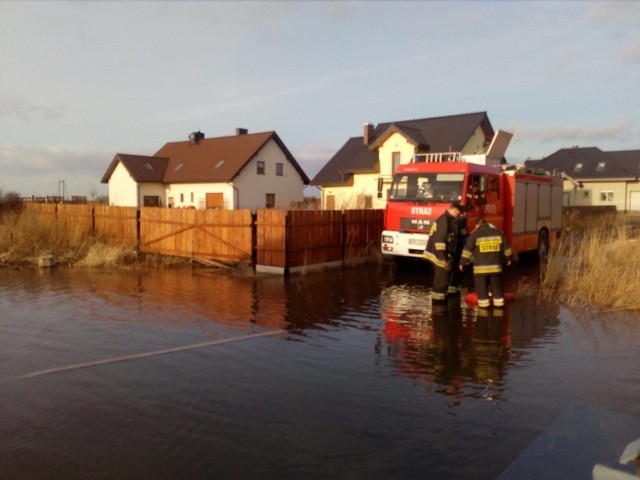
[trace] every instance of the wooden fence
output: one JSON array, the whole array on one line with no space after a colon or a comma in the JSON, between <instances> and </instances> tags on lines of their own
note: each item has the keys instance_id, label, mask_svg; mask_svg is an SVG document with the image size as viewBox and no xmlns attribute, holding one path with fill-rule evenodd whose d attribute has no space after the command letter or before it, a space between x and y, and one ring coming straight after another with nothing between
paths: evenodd
<instances>
[{"instance_id":1,"label":"wooden fence","mask_svg":"<svg viewBox=\"0 0 640 480\"><path fill-rule=\"evenodd\" d=\"M44 222L55 222L59 228L75 228L113 244L135 245L143 252L186 257L195 259L255 265L258 270L284 274L307 268L333 266L356 259L367 258L379 252L380 236L383 226L383 212L379 210L323 211L306 211L258 210L254 215L248 210L204 210L145 207L141 208L98 205L40 204L25 204L26 210Z\"/></svg>"},{"instance_id":2,"label":"wooden fence","mask_svg":"<svg viewBox=\"0 0 640 480\"><path fill-rule=\"evenodd\" d=\"M380 251L380 237L383 227L383 210L319 211L300 211L258 210L256 220L256 269L263 271L281 271L288 273L310 268L338 265L359 258L367 258Z\"/></svg>"}]
</instances>

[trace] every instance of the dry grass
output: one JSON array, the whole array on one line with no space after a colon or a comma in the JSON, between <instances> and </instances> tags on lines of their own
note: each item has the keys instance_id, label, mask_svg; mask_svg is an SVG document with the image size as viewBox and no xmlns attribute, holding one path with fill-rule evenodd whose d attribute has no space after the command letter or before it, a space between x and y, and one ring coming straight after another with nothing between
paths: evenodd
<instances>
[{"instance_id":1,"label":"dry grass","mask_svg":"<svg viewBox=\"0 0 640 480\"><path fill-rule=\"evenodd\" d=\"M157 255L137 255L135 245L130 243L114 245L106 243L84 231L80 226L61 228L53 222L43 222L37 213L26 210L21 213L13 212L6 213L0 216L0 264L14 265L37 264L41 255L52 255L56 257L58 264L85 267L118 268L131 269L147 267L162 268L190 265L189 259Z\"/></svg>"},{"instance_id":2,"label":"dry grass","mask_svg":"<svg viewBox=\"0 0 640 480\"><path fill-rule=\"evenodd\" d=\"M638 253L639 243L634 229L622 223L605 219L599 223L593 222L578 231L574 230L562 240L550 254L548 262L541 279L541 291L543 298L557 300L572 306L581 307L586 306L602 310L640 310L640 257Z\"/></svg>"}]
</instances>

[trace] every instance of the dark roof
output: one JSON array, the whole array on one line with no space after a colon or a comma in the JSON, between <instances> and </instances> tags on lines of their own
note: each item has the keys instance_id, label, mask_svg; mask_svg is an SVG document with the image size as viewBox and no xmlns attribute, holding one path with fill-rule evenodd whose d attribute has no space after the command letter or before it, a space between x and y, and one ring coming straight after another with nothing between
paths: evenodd
<instances>
[{"instance_id":1,"label":"dark roof","mask_svg":"<svg viewBox=\"0 0 640 480\"><path fill-rule=\"evenodd\" d=\"M629 171L631 175L636 177L640 176L640 150L628 150L624 151L611 151L606 153L616 160L621 164L625 166Z\"/></svg>"},{"instance_id":2,"label":"dark roof","mask_svg":"<svg viewBox=\"0 0 640 480\"><path fill-rule=\"evenodd\" d=\"M461 151L473 134L478 126L483 126L486 130L487 137L492 138L493 130L489 122L486 112L472 113L394 122L380 124L375 128L373 140L370 144L371 148L378 148L394 131L401 131L410 141L430 152L457 152Z\"/></svg>"},{"instance_id":3,"label":"dark roof","mask_svg":"<svg viewBox=\"0 0 640 480\"><path fill-rule=\"evenodd\" d=\"M379 171L378 154L377 149L394 133L400 133L410 142L414 144L419 152L457 152L461 151L474 133L478 126L482 126L488 139L493 137L493 131L486 112L474 113L410 120L382 123L376 126L369 144L364 144L364 136L350 138L343 146L316 175L311 182L313 186L349 185L353 173L375 173Z\"/></svg>"},{"instance_id":4,"label":"dark roof","mask_svg":"<svg viewBox=\"0 0 640 480\"><path fill-rule=\"evenodd\" d=\"M113 173L118 164L121 163L136 182L162 182L169 159L162 157L124 154L118 153L114 157L110 165L102 178L101 183L108 183L109 179Z\"/></svg>"},{"instance_id":5,"label":"dark roof","mask_svg":"<svg viewBox=\"0 0 640 480\"><path fill-rule=\"evenodd\" d=\"M376 171L378 163L378 155L377 151L372 151L364 144L363 137L355 137L349 139L343 146L315 176L310 185L322 185L326 186L335 185L346 185L350 183L353 173L370 172Z\"/></svg>"},{"instance_id":6,"label":"dark roof","mask_svg":"<svg viewBox=\"0 0 640 480\"><path fill-rule=\"evenodd\" d=\"M633 151L605 152L596 147L579 148L575 147L562 149L543 159L526 161L524 165L549 170L557 170L563 172L570 177L576 180L587 180L629 178L637 178L640 174L640 150Z\"/></svg>"},{"instance_id":7,"label":"dark roof","mask_svg":"<svg viewBox=\"0 0 640 480\"><path fill-rule=\"evenodd\" d=\"M275 132L263 132L252 134L239 134L232 136L203 139L196 142L189 141L173 142L167 143L152 157L125 155L130 161L125 166L136 181L157 181L165 183L206 183L231 182L240 172L270 140L274 140L289 161L300 175L305 185L309 183L309 179L295 159ZM162 178L150 180L145 177L134 176L133 172L140 172L144 170L143 164L154 158L164 160L165 164ZM124 155L118 154L103 177L102 182L107 183L119 158L121 161ZM137 161L137 166L131 165Z\"/></svg>"}]
</instances>

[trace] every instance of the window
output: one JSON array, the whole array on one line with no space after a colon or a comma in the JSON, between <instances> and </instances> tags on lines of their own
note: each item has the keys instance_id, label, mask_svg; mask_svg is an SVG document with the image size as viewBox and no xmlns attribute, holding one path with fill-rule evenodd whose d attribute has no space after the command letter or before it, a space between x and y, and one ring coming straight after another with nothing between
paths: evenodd
<instances>
[{"instance_id":1,"label":"window","mask_svg":"<svg viewBox=\"0 0 640 480\"><path fill-rule=\"evenodd\" d=\"M574 172L580 172L582 171L583 163L577 163L574 168Z\"/></svg>"},{"instance_id":2,"label":"window","mask_svg":"<svg viewBox=\"0 0 640 480\"><path fill-rule=\"evenodd\" d=\"M180 203L183 203L184 201L184 194L182 193L180 193Z\"/></svg>"},{"instance_id":3,"label":"window","mask_svg":"<svg viewBox=\"0 0 640 480\"><path fill-rule=\"evenodd\" d=\"M356 208L359 209L371 209L373 205L373 200L371 195L358 195Z\"/></svg>"},{"instance_id":4,"label":"window","mask_svg":"<svg viewBox=\"0 0 640 480\"><path fill-rule=\"evenodd\" d=\"M591 195L591 191L589 190L584 190L583 193L583 198L590 198Z\"/></svg>"},{"instance_id":5,"label":"window","mask_svg":"<svg viewBox=\"0 0 640 480\"><path fill-rule=\"evenodd\" d=\"M276 163L276 175L279 176L283 176L283 170L284 166L283 163Z\"/></svg>"},{"instance_id":6,"label":"window","mask_svg":"<svg viewBox=\"0 0 640 480\"><path fill-rule=\"evenodd\" d=\"M192 191L190 194L190 202L193 203L194 201L194 194Z\"/></svg>"},{"instance_id":7,"label":"window","mask_svg":"<svg viewBox=\"0 0 640 480\"><path fill-rule=\"evenodd\" d=\"M605 167L605 162L599 162L597 166L597 171L602 172L600 171L604 171Z\"/></svg>"},{"instance_id":8,"label":"window","mask_svg":"<svg viewBox=\"0 0 640 480\"><path fill-rule=\"evenodd\" d=\"M267 193L266 196L266 200L265 204L266 208L274 208L275 206L275 194L269 193Z\"/></svg>"},{"instance_id":9,"label":"window","mask_svg":"<svg viewBox=\"0 0 640 480\"><path fill-rule=\"evenodd\" d=\"M145 163L144 166L145 169L149 171L152 171L153 170L153 166L149 163Z\"/></svg>"},{"instance_id":10,"label":"window","mask_svg":"<svg viewBox=\"0 0 640 480\"><path fill-rule=\"evenodd\" d=\"M609 202L613 201L614 197L614 192L612 191L601 191L600 194L600 198L601 202Z\"/></svg>"},{"instance_id":11,"label":"window","mask_svg":"<svg viewBox=\"0 0 640 480\"><path fill-rule=\"evenodd\" d=\"M157 196L149 196L145 195L143 198L143 206L148 207L159 207L160 205L160 198Z\"/></svg>"},{"instance_id":12,"label":"window","mask_svg":"<svg viewBox=\"0 0 640 480\"><path fill-rule=\"evenodd\" d=\"M257 174L262 175L266 174L265 173L265 165L264 161L257 161Z\"/></svg>"},{"instance_id":13,"label":"window","mask_svg":"<svg viewBox=\"0 0 640 480\"><path fill-rule=\"evenodd\" d=\"M174 171L177 171L181 169L184 165L184 163L179 163L174 169Z\"/></svg>"},{"instance_id":14,"label":"window","mask_svg":"<svg viewBox=\"0 0 640 480\"><path fill-rule=\"evenodd\" d=\"M392 152L392 175L396 171L401 162L401 156L400 152Z\"/></svg>"}]
</instances>

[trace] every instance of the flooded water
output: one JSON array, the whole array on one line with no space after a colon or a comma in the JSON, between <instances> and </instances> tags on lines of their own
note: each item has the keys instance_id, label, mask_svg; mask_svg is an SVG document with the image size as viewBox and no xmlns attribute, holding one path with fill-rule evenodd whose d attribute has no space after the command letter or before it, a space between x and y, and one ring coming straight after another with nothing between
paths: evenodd
<instances>
[{"instance_id":1,"label":"flooded water","mask_svg":"<svg viewBox=\"0 0 640 480\"><path fill-rule=\"evenodd\" d=\"M0 478L17 479L375 478L494 479L571 404L585 404L640 417L640 314L627 312L578 313L556 305L539 304L533 296L519 296L502 314L478 315L453 302L432 311L424 272L374 265L283 279L238 272L163 270L143 274L94 272L83 270L0 270ZM523 265L512 271L507 290L513 291L523 275L534 279L536 270Z\"/></svg>"}]
</instances>

